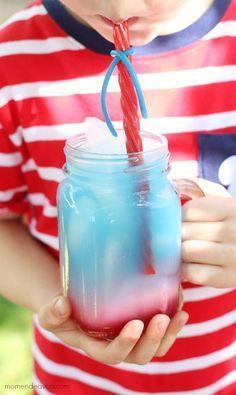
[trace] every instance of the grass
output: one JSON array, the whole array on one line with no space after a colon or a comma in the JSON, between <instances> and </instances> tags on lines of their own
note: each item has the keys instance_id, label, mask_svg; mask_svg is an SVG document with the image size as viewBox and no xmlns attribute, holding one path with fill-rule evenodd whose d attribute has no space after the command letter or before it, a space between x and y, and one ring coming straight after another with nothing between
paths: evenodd
<instances>
[{"instance_id":1,"label":"grass","mask_svg":"<svg viewBox=\"0 0 236 395\"><path fill-rule=\"evenodd\" d=\"M32 381L31 376L32 367L31 344L32 333L31 324L31 316L30 312L12 303L1 297L0 298L0 395L15 395L13 394L27 395L31 394L33 390L27 389L6 389L4 385L18 385L31 384Z\"/></svg>"}]
</instances>

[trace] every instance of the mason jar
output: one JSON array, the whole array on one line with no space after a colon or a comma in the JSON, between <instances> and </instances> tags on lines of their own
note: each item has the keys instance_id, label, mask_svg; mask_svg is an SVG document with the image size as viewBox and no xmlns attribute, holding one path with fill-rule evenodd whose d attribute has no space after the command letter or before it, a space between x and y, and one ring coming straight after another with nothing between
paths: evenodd
<instances>
[{"instance_id":1,"label":"mason jar","mask_svg":"<svg viewBox=\"0 0 236 395\"><path fill-rule=\"evenodd\" d=\"M181 206L179 197L168 175L169 169L169 154L167 140L164 136L141 132L144 148L142 153L126 154L125 135L121 129L117 137L103 144L94 144L84 133L68 140L65 147L66 161L64 168L65 177L58 189L58 205L60 252L60 264L64 294L69 297L72 307L72 315L83 331L92 336L100 338L113 339L127 322L134 319L142 320L146 326L155 314L164 313L172 317L178 308L180 277L181 235Z\"/></svg>"}]
</instances>

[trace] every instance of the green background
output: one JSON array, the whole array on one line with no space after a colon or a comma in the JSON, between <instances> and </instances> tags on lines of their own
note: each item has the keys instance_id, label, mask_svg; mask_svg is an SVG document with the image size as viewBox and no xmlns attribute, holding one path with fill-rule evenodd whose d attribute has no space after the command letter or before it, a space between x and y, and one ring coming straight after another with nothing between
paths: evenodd
<instances>
[{"instance_id":1,"label":"green background","mask_svg":"<svg viewBox=\"0 0 236 395\"><path fill-rule=\"evenodd\" d=\"M12 395L16 394L27 395L31 394L33 390L21 389L5 389L5 385L11 385L32 384L32 366L31 343L32 337L31 314L30 312L13 304L1 297L0 298L0 395Z\"/></svg>"}]
</instances>

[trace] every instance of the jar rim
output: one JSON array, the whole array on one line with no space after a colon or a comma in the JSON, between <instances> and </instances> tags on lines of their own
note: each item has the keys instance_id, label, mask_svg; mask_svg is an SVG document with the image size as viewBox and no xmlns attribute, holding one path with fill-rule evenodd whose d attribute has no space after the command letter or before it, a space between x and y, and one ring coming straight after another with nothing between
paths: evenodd
<instances>
[{"instance_id":1,"label":"jar rim","mask_svg":"<svg viewBox=\"0 0 236 395\"><path fill-rule=\"evenodd\" d=\"M82 148L85 144L87 140L85 132L80 133L75 136L69 138L66 142L64 150L66 156L72 160L84 160L105 161L120 162L129 160L130 161L137 161L141 154L145 159L154 154L156 159L162 160L169 155L168 146L168 142L167 138L163 135L151 133L146 131L141 131L141 137L150 139L154 142L156 142L156 147L139 152L129 153L106 153L92 152ZM123 129L117 129L118 137L125 133Z\"/></svg>"}]
</instances>

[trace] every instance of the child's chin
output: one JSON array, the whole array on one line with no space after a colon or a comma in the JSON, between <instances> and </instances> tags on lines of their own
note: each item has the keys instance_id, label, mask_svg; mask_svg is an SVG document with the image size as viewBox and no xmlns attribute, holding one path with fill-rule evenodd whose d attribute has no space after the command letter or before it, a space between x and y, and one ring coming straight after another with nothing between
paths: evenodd
<instances>
[{"instance_id":1,"label":"child's chin","mask_svg":"<svg viewBox=\"0 0 236 395\"><path fill-rule=\"evenodd\" d=\"M137 32L130 32L130 44L133 46L142 46L147 44L151 42L155 37L156 36L152 34L142 35L137 34ZM107 32L102 31L104 32L99 32L105 39L113 43L114 43L113 39L113 35L111 31Z\"/></svg>"},{"instance_id":2,"label":"child's chin","mask_svg":"<svg viewBox=\"0 0 236 395\"><path fill-rule=\"evenodd\" d=\"M147 38L143 39L145 38L134 38L136 39L131 39L131 42L130 42L132 46L143 46L151 42L154 39Z\"/></svg>"},{"instance_id":3,"label":"child's chin","mask_svg":"<svg viewBox=\"0 0 236 395\"><path fill-rule=\"evenodd\" d=\"M132 32L131 30L130 35L130 39L132 47L133 46L142 46L147 44L154 40L156 37L156 35L152 33L143 34L139 34L136 32Z\"/></svg>"}]
</instances>

